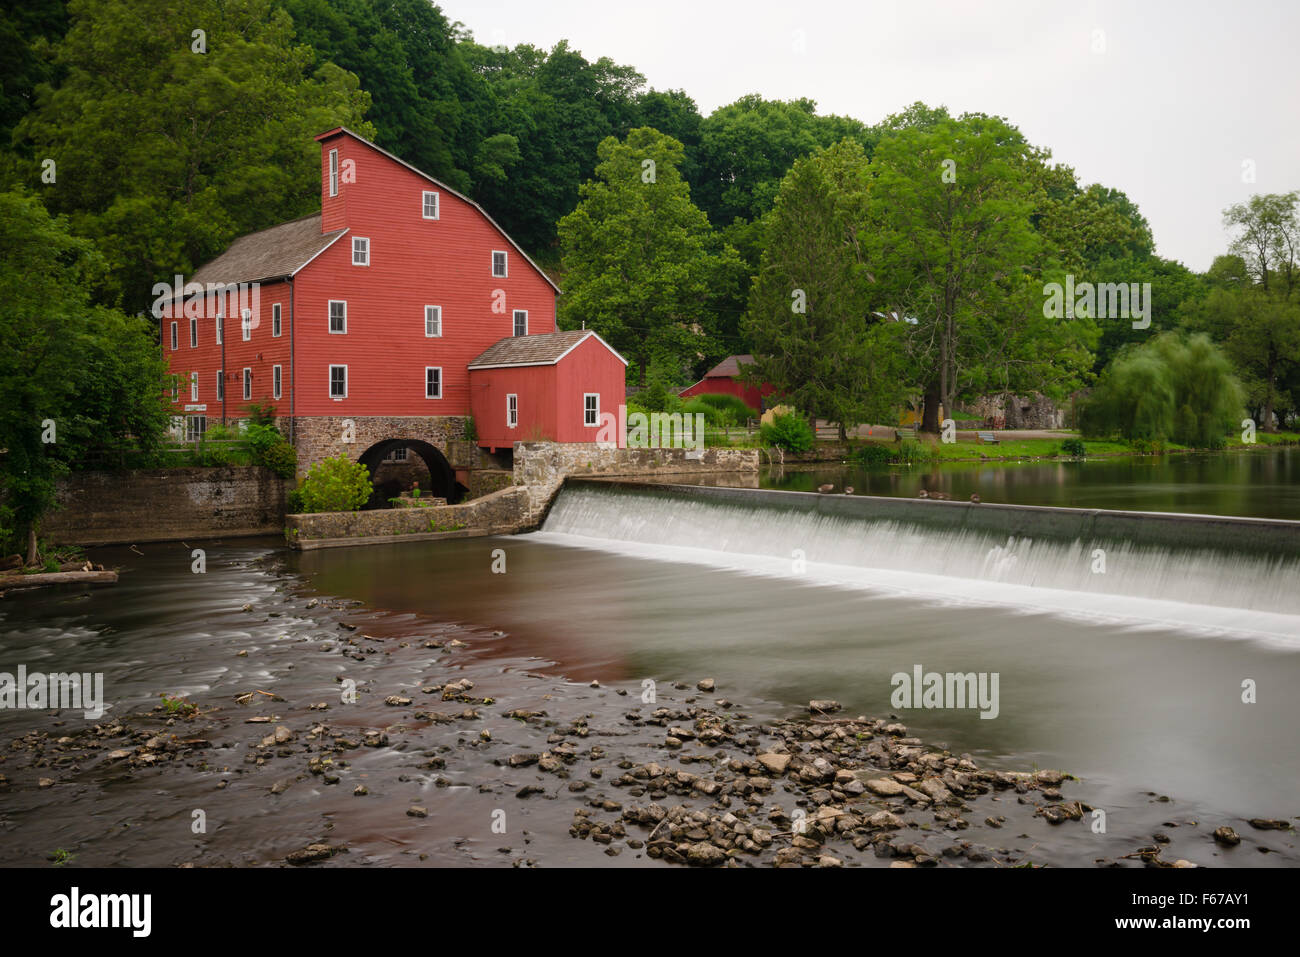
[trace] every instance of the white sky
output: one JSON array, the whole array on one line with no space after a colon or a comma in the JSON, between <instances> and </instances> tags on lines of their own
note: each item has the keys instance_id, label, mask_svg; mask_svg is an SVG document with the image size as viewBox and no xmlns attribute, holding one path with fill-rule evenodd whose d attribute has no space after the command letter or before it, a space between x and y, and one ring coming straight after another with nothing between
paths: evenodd
<instances>
[{"instance_id":1,"label":"white sky","mask_svg":"<svg viewBox=\"0 0 1300 957\"><path fill-rule=\"evenodd\" d=\"M1082 183L1097 182L1126 191L1151 223L1159 253L1201 271L1227 246L1221 210L1255 193L1300 190L1300 87L1296 67L1300 6L1295 0L1127 0L1004 0L900 0L896 2L813 0L726 2L699 0L435 0L450 20L463 22L481 43L529 43L546 48L565 38L591 61L603 56L638 69L654 89L685 89L705 115L751 91L771 99L814 98L820 113L846 114L871 124L915 101L1004 116L1032 141L1075 169ZM1255 182L1242 182L1245 161L1253 161Z\"/></svg>"}]
</instances>

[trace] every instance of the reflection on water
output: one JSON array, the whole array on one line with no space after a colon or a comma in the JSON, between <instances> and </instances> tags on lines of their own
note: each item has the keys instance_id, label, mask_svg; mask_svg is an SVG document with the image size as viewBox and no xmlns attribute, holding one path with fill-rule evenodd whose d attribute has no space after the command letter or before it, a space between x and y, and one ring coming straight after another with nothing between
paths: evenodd
<instances>
[{"instance_id":1,"label":"reflection on water","mask_svg":"<svg viewBox=\"0 0 1300 957\"><path fill-rule=\"evenodd\" d=\"M921 489L944 492L962 501L977 493L983 501L1013 504L1230 515L1300 520L1300 449L1291 447L1228 453L1105 458L1076 461L1008 463L955 463L934 468L924 467L863 470L845 466L819 466L808 471L774 467L764 469L761 486L808 492L830 482L839 492L847 484L858 494L915 497Z\"/></svg>"}]
</instances>

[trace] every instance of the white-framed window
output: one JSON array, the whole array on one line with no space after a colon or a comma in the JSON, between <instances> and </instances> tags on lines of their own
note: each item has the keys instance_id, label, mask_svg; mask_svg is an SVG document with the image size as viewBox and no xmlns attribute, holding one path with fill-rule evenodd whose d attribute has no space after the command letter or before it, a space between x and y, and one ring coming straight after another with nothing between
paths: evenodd
<instances>
[{"instance_id":1,"label":"white-framed window","mask_svg":"<svg viewBox=\"0 0 1300 957\"><path fill-rule=\"evenodd\" d=\"M282 310L280 302L272 305L272 333L273 337L280 337L282 333Z\"/></svg>"},{"instance_id":2,"label":"white-framed window","mask_svg":"<svg viewBox=\"0 0 1300 957\"><path fill-rule=\"evenodd\" d=\"M329 312L329 333L345 334L347 330L347 301L330 300L328 304Z\"/></svg>"},{"instance_id":3,"label":"white-framed window","mask_svg":"<svg viewBox=\"0 0 1300 957\"><path fill-rule=\"evenodd\" d=\"M281 398L282 392L282 365L273 365L273 398L277 399Z\"/></svg>"},{"instance_id":4,"label":"white-framed window","mask_svg":"<svg viewBox=\"0 0 1300 957\"><path fill-rule=\"evenodd\" d=\"M382 461L387 462L403 462L407 461L408 449L403 446L392 451L387 454Z\"/></svg>"},{"instance_id":5,"label":"white-framed window","mask_svg":"<svg viewBox=\"0 0 1300 957\"><path fill-rule=\"evenodd\" d=\"M429 220L435 220L439 219L439 193L435 191L423 191L422 196L422 218Z\"/></svg>"},{"instance_id":6,"label":"white-framed window","mask_svg":"<svg viewBox=\"0 0 1300 957\"><path fill-rule=\"evenodd\" d=\"M336 196L338 193L339 179L339 170L338 151L335 149L329 152L329 196Z\"/></svg>"},{"instance_id":7,"label":"white-framed window","mask_svg":"<svg viewBox=\"0 0 1300 957\"><path fill-rule=\"evenodd\" d=\"M176 403L179 399L179 375L173 375L170 377L171 381L171 402Z\"/></svg>"},{"instance_id":8,"label":"white-framed window","mask_svg":"<svg viewBox=\"0 0 1300 957\"><path fill-rule=\"evenodd\" d=\"M215 319L216 344L220 346L223 342L223 332L224 318L219 312Z\"/></svg>"},{"instance_id":9,"label":"white-framed window","mask_svg":"<svg viewBox=\"0 0 1300 957\"><path fill-rule=\"evenodd\" d=\"M508 274L507 251L492 251L492 277L506 278Z\"/></svg>"},{"instance_id":10,"label":"white-framed window","mask_svg":"<svg viewBox=\"0 0 1300 957\"><path fill-rule=\"evenodd\" d=\"M341 399L347 397L347 373L348 367L344 365L329 365L329 394L332 399Z\"/></svg>"},{"instance_id":11,"label":"white-framed window","mask_svg":"<svg viewBox=\"0 0 1300 957\"><path fill-rule=\"evenodd\" d=\"M518 423L518 399L517 394L507 394L507 426L511 428L517 427Z\"/></svg>"},{"instance_id":12,"label":"white-framed window","mask_svg":"<svg viewBox=\"0 0 1300 957\"><path fill-rule=\"evenodd\" d=\"M190 442L199 440L206 432L206 415L190 415L185 417L185 440Z\"/></svg>"},{"instance_id":13,"label":"white-framed window","mask_svg":"<svg viewBox=\"0 0 1300 957\"><path fill-rule=\"evenodd\" d=\"M178 350L178 323L174 321L170 325L170 346L173 351Z\"/></svg>"},{"instance_id":14,"label":"white-framed window","mask_svg":"<svg viewBox=\"0 0 1300 957\"><path fill-rule=\"evenodd\" d=\"M247 341L251 340L252 326L252 316L251 309L244 308L241 313L241 336L243 341Z\"/></svg>"},{"instance_id":15,"label":"white-framed window","mask_svg":"<svg viewBox=\"0 0 1300 957\"><path fill-rule=\"evenodd\" d=\"M360 266L369 266L369 239L364 237L353 237L352 244L352 264Z\"/></svg>"},{"instance_id":16,"label":"white-framed window","mask_svg":"<svg viewBox=\"0 0 1300 957\"><path fill-rule=\"evenodd\" d=\"M425 337L442 337L441 311L442 307L438 305L425 305Z\"/></svg>"},{"instance_id":17,"label":"white-framed window","mask_svg":"<svg viewBox=\"0 0 1300 957\"><path fill-rule=\"evenodd\" d=\"M599 394L591 393L584 393L584 412L583 421L584 427L594 427L598 426L600 421Z\"/></svg>"},{"instance_id":18,"label":"white-framed window","mask_svg":"<svg viewBox=\"0 0 1300 957\"><path fill-rule=\"evenodd\" d=\"M434 399L438 399L442 398L442 367L426 367L426 398Z\"/></svg>"},{"instance_id":19,"label":"white-framed window","mask_svg":"<svg viewBox=\"0 0 1300 957\"><path fill-rule=\"evenodd\" d=\"M198 321L196 317L190 319L189 325L190 327L190 340L191 348L197 348L198 342Z\"/></svg>"},{"instance_id":20,"label":"white-framed window","mask_svg":"<svg viewBox=\"0 0 1300 957\"><path fill-rule=\"evenodd\" d=\"M192 372L190 378L190 402L199 402L199 372Z\"/></svg>"},{"instance_id":21,"label":"white-framed window","mask_svg":"<svg viewBox=\"0 0 1300 957\"><path fill-rule=\"evenodd\" d=\"M517 310L513 310L513 336L518 337L527 335L528 323L528 314L526 310Z\"/></svg>"},{"instance_id":22,"label":"white-framed window","mask_svg":"<svg viewBox=\"0 0 1300 957\"><path fill-rule=\"evenodd\" d=\"M252 372L251 368L245 367L243 370L243 398L249 401L252 397Z\"/></svg>"},{"instance_id":23,"label":"white-framed window","mask_svg":"<svg viewBox=\"0 0 1300 957\"><path fill-rule=\"evenodd\" d=\"M216 374L216 399L220 401L224 400L224 370L218 370Z\"/></svg>"}]
</instances>

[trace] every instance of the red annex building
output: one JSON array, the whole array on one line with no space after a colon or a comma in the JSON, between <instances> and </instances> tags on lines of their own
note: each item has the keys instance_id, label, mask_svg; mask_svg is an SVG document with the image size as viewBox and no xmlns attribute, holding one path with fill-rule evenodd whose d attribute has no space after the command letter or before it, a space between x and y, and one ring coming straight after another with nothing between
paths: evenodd
<instances>
[{"instance_id":1,"label":"red annex building","mask_svg":"<svg viewBox=\"0 0 1300 957\"><path fill-rule=\"evenodd\" d=\"M738 377L742 365L752 364L754 360L751 354L729 356L706 373L703 379L678 394L682 399L704 394L727 394L739 397L749 406L759 411L763 411L763 400L775 391L771 385L764 383L760 386L751 385L740 381Z\"/></svg>"},{"instance_id":2,"label":"red annex building","mask_svg":"<svg viewBox=\"0 0 1300 957\"><path fill-rule=\"evenodd\" d=\"M298 450L301 472L320 459L342 453L375 467L401 449L412 448L428 463L436 494L459 498L453 482L476 463L449 448L468 434L471 414L476 444L485 449L509 449L515 440L595 441L596 427L587 428L591 407L615 411L624 400L624 360L591 332L556 332L556 297L560 290L478 204L343 127L321 134L321 212L239 238L227 250L158 300L163 352L177 384L173 400L178 421L191 438L214 423L247 418L249 404L270 402Z\"/></svg>"}]
</instances>

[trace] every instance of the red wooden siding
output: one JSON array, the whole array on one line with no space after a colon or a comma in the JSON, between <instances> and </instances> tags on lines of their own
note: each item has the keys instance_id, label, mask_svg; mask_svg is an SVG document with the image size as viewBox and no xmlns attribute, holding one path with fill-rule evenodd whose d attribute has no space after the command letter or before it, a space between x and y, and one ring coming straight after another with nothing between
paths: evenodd
<instances>
[{"instance_id":1,"label":"red wooden siding","mask_svg":"<svg viewBox=\"0 0 1300 957\"><path fill-rule=\"evenodd\" d=\"M544 439L561 442L595 442L600 426L584 427L584 397L587 392L600 395L599 412L617 416L619 407L625 400L625 365L593 336L584 340L555 365L478 369L471 372L473 411L479 446L508 449L514 442ZM511 429L507 424L507 394L518 395L518 425Z\"/></svg>"},{"instance_id":2,"label":"red wooden siding","mask_svg":"<svg viewBox=\"0 0 1300 957\"><path fill-rule=\"evenodd\" d=\"M296 415L464 415L470 411L468 363L493 343L513 333L513 311L527 309L529 334L555 332L555 289L478 209L348 133L339 132L322 140L323 230L345 227L350 231L303 270L296 279ZM340 182L339 197L328 197L328 153L338 148L341 170L351 169L356 182ZM328 395L328 366L348 365L348 398L334 401ZM347 333L339 336L328 332L328 300L347 301ZM424 305L442 306L442 338L425 338ZM443 399L425 399L425 367L442 367ZM370 266L352 266L353 238L369 238ZM423 191L439 191L439 219L423 219ZM492 277L492 251L507 251L508 276Z\"/></svg>"},{"instance_id":3,"label":"red wooden siding","mask_svg":"<svg viewBox=\"0 0 1300 957\"><path fill-rule=\"evenodd\" d=\"M682 399L704 394L727 394L739 397L749 406L758 410L762 410L762 400L775 391L773 387L765 383L760 387L745 384L730 377L713 377L704 379L678 394Z\"/></svg>"},{"instance_id":4,"label":"red wooden siding","mask_svg":"<svg viewBox=\"0 0 1300 957\"><path fill-rule=\"evenodd\" d=\"M249 305L253 310L250 341L243 341L238 296L233 292L227 293L223 326L225 345L225 413L230 419L246 418L250 402L271 403L279 414L289 414L290 361L289 284L283 281L260 285L255 308L250 298ZM222 367L222 348L216 337L217 296L207 296L198 321L198 348L190 348L189 320L184 314L184 303L174 303L165 307L161 325L163 353L171 373L182 376L174 411L184 415L184 406L195 402L190 398L189 377L192 372L199 372L197 404L207 404L207 409L199 414L207 415L209 426L221 423L222 405L217 397L216 374ZM282 366L282 398L273 399L273 365ZM252 369L252 396L249 402L243 400L243 371L245 367ZM281 307L281 335L273 338L273 306L278 302ZM170 341L170 323L177 322L178 348L173 352Z\"/></svg>"}]
</instances>

